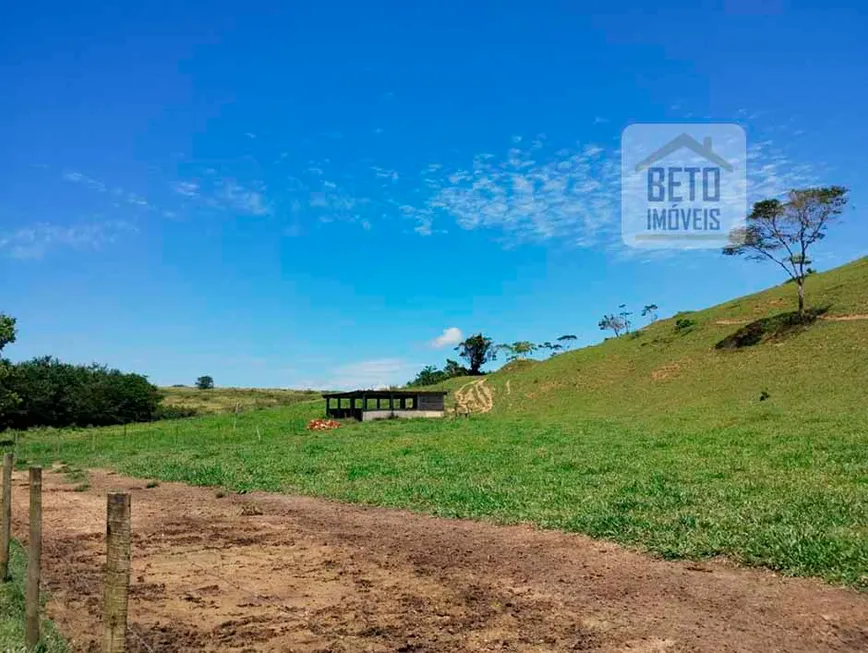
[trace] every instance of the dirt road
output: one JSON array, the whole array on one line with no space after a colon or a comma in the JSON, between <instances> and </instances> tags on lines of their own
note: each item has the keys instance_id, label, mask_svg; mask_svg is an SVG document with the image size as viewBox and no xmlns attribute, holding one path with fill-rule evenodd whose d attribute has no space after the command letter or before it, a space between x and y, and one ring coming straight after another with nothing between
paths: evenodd
<instances>
[{"instance_id":1,"label":"dirt road","mask_svg":"<svg viewBox=\"0 0 868 653\"><path fill-rule=\"evenodd\" d=\"M649 653L663 651L868 651L868 596L827 586L818 581L780 578L769 572L737 568L726 563L670 563L587 538L527 528L438 519L403 512L338 504L315 499L259 494L218 498L214 490L167 483L147 490L143 481L92 471L90 491L74 492L58 473L46 473L44 501L45 582L52 595L47 610L78 651L98 651L106 489L127 489L133 492L133 569L130 608L130 651L271 651L308 653L517 651L524 652L585 651ZM18 473L15 488L15 534L26 534L26 478Z\"/></svg>"}]
</instances>

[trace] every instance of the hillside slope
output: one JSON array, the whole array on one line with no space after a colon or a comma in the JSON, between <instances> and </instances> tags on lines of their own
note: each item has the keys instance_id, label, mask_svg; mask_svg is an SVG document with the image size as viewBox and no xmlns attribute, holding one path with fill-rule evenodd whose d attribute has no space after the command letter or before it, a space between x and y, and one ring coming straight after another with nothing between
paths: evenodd
<instances>
[{"instance_id":1,"label":"hillside slope","mask_svg":"<svg viewBox=\"0 0 868 653\"><path fill-rule=\"evenodd\" d=\"M724 422L762 407L762 412L840 413L863 409L868 385L868 257L839 268L809 277L806 288L810 306L826 309L825 314L808 328L733 350L717 350L714 346L749 323L793 310L796 288L788 283L701 311L680 314L645 327L641 331L532 364L493 373L485 381L495 394L494 411L553 417L575 414L615 417L620 415ZM677 319L689 319L695 323L686 329L676 329ZM447 385L453 391L468 381L456 378Z\"/></svg>"}]
</instances>

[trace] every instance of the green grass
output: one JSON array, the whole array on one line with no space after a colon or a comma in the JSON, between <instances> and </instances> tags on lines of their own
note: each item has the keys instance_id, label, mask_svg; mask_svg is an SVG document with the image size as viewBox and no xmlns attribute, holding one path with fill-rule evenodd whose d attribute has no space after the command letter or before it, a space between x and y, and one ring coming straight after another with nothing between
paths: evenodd
<instances>
[{"instance_id":1,"label":"green grass","mask_svg":"<svg viewBox=\"0 0 868 653\"><path fill-rule=\"evenodd\" d=\"M617 541L669 558L727 556L737 561L868 590L868 326L868 322L821 320L779 338L733 351L716 350L714 345L749 322L792 310L795 288L786 285L689 315L693 328L677 332L674 317L646 327L640 335L623 337L534 364L516 365L486 378L495 395L495 411L465 419L348 423L334 432L308 432L306 421L323 413L321 400L268 410L141 425L86 431L32 431L19 435L18 455L44 463L61 460L78 467L110 467L141 478L181 481L236 491L262 490L298 493L501 523L530 523ZM828 306L828 316L868 313L868 259L810 278L807 297L816 305ZM468 381L454 378L446 385L452 391Z\"/></svg>"},{"instance_id":2,"label":"green grass","mask_svg":"<svg viewBox=\"0 0 868 653\"><path fill-rule=\"evenodd\" d=\"M166 407L192 409L200 414L233 412L237 410L245 410L288 405L311 400L320 396L319 391L307 390L265 389L247 388L215 388L207 391L185 386L183 387L165 387L160 389L163 394L163 403Z\"/></svg>"},{"instance_id":3,"label":"green grass","mask_svg":"<svg viewBox=\"0 0 868 653\"><path fill-rule=\"evenodd\" d=\"M17 542L13 540L10 553L10 570L13 580L0 584L0 651L12 653L22 652L26 650L24 642L24 627L25 605L24 582L26 563L26 554ZM42 640L39 650L48 653L64 653L67 649L65 643L57 633L52 622L43 619L41 630Z\"/></svg>"}]
</instances>

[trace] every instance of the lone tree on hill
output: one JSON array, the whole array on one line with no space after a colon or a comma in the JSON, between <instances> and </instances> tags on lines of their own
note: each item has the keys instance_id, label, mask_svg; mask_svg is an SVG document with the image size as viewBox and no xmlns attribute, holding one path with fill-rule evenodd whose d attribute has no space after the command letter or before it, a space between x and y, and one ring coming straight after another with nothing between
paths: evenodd
<instances>
[{"instance_id":1,"label":"lone tree on hill","mask_svg":"<svg viewBox=\"0 0 868 653\"><path fill-rule=\"evenodd\" d=\"M569 349L573 342L577 340L577 336L571 334L567 334L559 337L557 341L561 343L563 348Z\"/></svg>"},{"instance_id":2,"label":"lone tree on hill","mask_svg":"<svg viewBox=\"0 0 868 653\"><path fill-rule=\"evenodd\" d=\"M496 350L503 350L507 352L507 359L510 361L526 358L538 349L545 346L544 345L540 346L528 341L519 341L511 344L505 343L496 346Z\"/></svg>"},{"instance_id":3,"label":"lone tree on hill","mask_svg":"<svg viewBox=\"0 0 868 653\"><path fill-rule=\"evenodd\" d=\"M641 314L644 317L649 317L651 322L655 322L657 319L657 312L659 309L658 305L652 303L643 307Z\"/></svg>"},{"instance_id":4,"label":"lone tree on hill","mask_svg":"<svg viewBox=\"0 0 868 653\"><path fill-rule=\"evenodd\" d=\"M623 330L629 334L631 323L629 318L633 313L626 310L626 304L619 305L620 313L618 314Z\"/></svg>"},{"instance_id":5,"label":"lone tree on hill","mask_svg":"<svg viewBox=\"0 0 868 653\"><path fill-rule=\"evenodd\" d=\"M212 377L207 375L197 377L196 384L196 388L202 390L208 390L214 388L214 381Z\"/></svg>"},{"instance_id":6,"label":"lone tree on hill","mask_svg":"<svg viewBox=\"0 0 868 653\"><path fill-rule=\"evenodd\" d=\"M745 226L733 232L731 238L733 244L722 249L725 255L743 255L748 259L773 261L782 268L798 288L798 316L804 317L805 300L804 281L810 272L808 250L812 245L825 237L828 225L842 213L848 202L848 189L840 186L831 186L790 191L784 201L769 199L755 203Z\"/></svg>"},{"instance_id":7,"label":"lone tree on hill","mask_svg":"<svg viewBox=\"0 0 868 653\"><path fill-rule=\"evenodd\" d=\"M601 330L612 330L616 337L619 337L622 331L626 330L626 325L624 319L620 315L609 314L603 316L598 325Z\"/></svg>"},{"instance_id":8,"label":"lone tree on hill","mask_svg":"<svg viewBox=\"0 0 868 653\"><path fill-rule=\"evenodd\" d=\"M484 336L481 333L471 336L466 339L454 349L459 352L459 356L466 359L470 366L469 374L473 375L481 375L480 369L485 363L496 359L496 347L492 339Z\"/></svg>"}]
</instances>

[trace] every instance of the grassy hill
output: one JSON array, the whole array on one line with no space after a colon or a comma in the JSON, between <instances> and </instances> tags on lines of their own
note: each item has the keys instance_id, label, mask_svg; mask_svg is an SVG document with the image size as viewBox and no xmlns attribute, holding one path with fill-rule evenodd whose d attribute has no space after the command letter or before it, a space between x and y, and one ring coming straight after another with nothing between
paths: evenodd
<instances>
[{"instance_id":1,"label":"grassy hill","mask_svg":"<svg viewBox=\"0 0 868 653\"><path fill-rule=\"evenodd\" d=\"M808 414L841 414L863 407L868 380L868 257L839 268L807 278L807 294L812 306L826 308L826 313L809 328L777 336L769 332L767 341L733 350L717 350L714 345L748 325L794 309L796 288L789 283L710 308L659 321L638 332L594 346L562 354L546 361L491 375L485 382L496 391L496 411L538 415L564 416L577 413L610 416L616 415L667 421L687 418L715 426L756 415L770 416L802 411ZM676 329L677 319L689 319L696 324L684 329ZM771 396L760 405L759 398L763 390Z\"/></svg>"},{"instance_id":2,"label":"grassy hill","mask_svg":"<svg viewBox=\"0 0 868 653\"><path fill-rule=\"evenodd\" d=\"M816 576L865 590L868 584L868 321L851 317L868 315L868 259L810 277L807 288L810 305L826 307L826 313L807 328L780 333L781 320L760 322L794 306L795 288L787 285L651 325L638 333L538 362L513 365L483 380L493 393L494 407L490 413L442 420L392 420L370 423L347 422L335 432L306 431L306 420L323 414L321 399L266 410L95 430L26 432L17 440L18 456L46 464L58 460L83 467L111 467L130 474L244 491L255 489L306 494L502 523L529 523L613 540L670 558L726 556L743 564L762 565L788 574ZM755 332L760 325L760 343L731 350L716 349L715 345L743 329ZM445 387L454 390L479 379L452 379ZM676 329L677 318L693 320L692 326Z\"/></svg>"},{"instance_id":3,"label":"grassy hill","mask_svg":"<svg viewBox=\"0 0 868 653\"><path fill-rule=\"evenodd\" d=\"M198 414L235 412L237 410L255 409L289 405L319 397L319 392L311 390L300 390L245 388L217 388L202 390L188 386L174 386L161 388L163 395L162 405L171 408L188 409Z\"/></svg>"}]
</instances>

